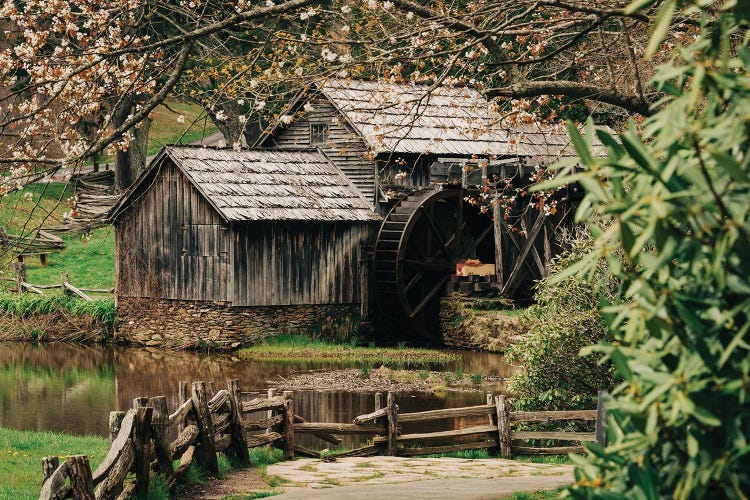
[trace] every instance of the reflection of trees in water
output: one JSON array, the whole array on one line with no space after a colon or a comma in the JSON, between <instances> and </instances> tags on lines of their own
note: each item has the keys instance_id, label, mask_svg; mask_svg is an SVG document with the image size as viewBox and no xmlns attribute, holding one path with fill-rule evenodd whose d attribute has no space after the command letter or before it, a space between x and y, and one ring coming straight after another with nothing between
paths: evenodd
<instances>
[{"instance_id":1,"label":"reflection of trees in water","mask_svg":"<svg viewBox=\"0 0 750 500\"><path fill-rule=\"evenodd\" d=\"M105 350L87 347L62 344L37 346L20 343L0 344L0 426L21 429L62 431L78 434L105 434L107 426L106 415L114 403L115 376L110 353ZM105 419L98 418L103 414Z\"/></svg>"},{"instance_id":2,"label":"reflection of trees in water","mask_svg":"<svg viewBox=\"0 0 750 500\"><path fill-rule=\"evenodd\" d=\"M36 345L14 343L0 345L0 426L11 428L64 431L76 434L106 434L108 413L112 410L130 408L135 397L165 395L171 411L178 405L178 385L181 380L215 382L217 390L225 387L227 380L240 379L247 400L265 394L268 387L281 387L292 372L325 368L343 368L351 365L326 366L310 362L272 362L244 361L230 354L208 355L151 349L58 344ZM309 421L350 423L355 416L374 411L374 394L342 391L296 391L295 396L296 412ZM480 392L449 392L439 397L428 393L399 394L400 412L406 412L480 404L485 400ZM508 369L497 355L486 356L482 353L466 353L462 362L463 372L505 376ZM300 436L300 445L321 449L329 445L311 436ZM446 429L454 425L450 422L439 422L417 429L404 429L408 432ZM360 444L358 437L347 437L344 444L349 447Z\"/></svg>"}]
</instances>

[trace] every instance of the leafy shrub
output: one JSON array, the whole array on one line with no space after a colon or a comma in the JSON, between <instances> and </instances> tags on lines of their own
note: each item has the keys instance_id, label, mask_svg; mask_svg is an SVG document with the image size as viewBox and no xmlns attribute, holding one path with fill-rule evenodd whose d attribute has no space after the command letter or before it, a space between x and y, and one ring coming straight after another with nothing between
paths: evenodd
<instances>
[{"instance_id":1,"label":"leafy shrub","mask_svg":"<svg viewBox=\"0 0 750 500\"><path fill-rule=\"evenodd\" d=\"M571 249L553 262L549 278L538 283L536 293L536 303L529 308L522 318L528 331L519 342L512 345L506 354L509 360L522 366L524 370L510 377L508 389L515 397L514 406L521 410L591 409L596 407L597 394L600 389L610 390L614 385L611 364L598 364L598 356L591 355L579 357L580 350L603 339L611 339L598 310L600 294L612 299L617 282L606 278L606 266L601 262L591 280L582 280L575 276L569 276L561 280L552 279L592 249L593 241L587 230L580 228L574 232L563 233L561 237ZM599 283L599 287L594 286L595 281Z\"/></svg>"},{"instance_id":2,"label":"leafy shrub","mask_svg":"<svg viewBox=\"0 0 750 500\"><path fill-rule=\"evenodd\" d=\"M706 7L700 19L702 33L698 41L674 54L674 62L660 67L653 81L666 96L660 109L644 123L640 138L634 128L616 138L604 131L596 132L609 151L606 159L595 158L590 152L593 126L589 124L585 141L574 126L569 131L586 171L561 176L557 182L581 182L587 193L577 216L584 219L595 215L614 218L614 225L598 234L593 250L566 270L567 274L594 275L599 256L613 248L620 249L625 261L609 260L609 270L624 284L619 302L602 309L614 342L604 342L590 350L612 361L623 380L608 405L608 448L588 444L588 456L577 459L576 483L570 491L577 498L745 498L750 488L750 296L750 87L749 11L746 3L662 2L650 47L656 50L678 6Z\"/></svg>"}]
</instances>

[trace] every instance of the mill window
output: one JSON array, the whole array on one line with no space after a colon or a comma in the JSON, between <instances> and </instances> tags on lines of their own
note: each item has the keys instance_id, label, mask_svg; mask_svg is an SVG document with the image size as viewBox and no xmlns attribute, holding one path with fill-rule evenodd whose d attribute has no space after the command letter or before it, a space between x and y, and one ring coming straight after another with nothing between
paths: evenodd
<instances>
[{"instance_id":1,"label":"mill window","mask_svg":"<svg viewBox=\"0 0 750 500\"><path fill-rule=\"evenodd\" d=\"M324 144L327 142L329 129L328 124L314 124L316 123L310 125L310 144L313 145L320 144Z\"/></svg>"}]
</instances>

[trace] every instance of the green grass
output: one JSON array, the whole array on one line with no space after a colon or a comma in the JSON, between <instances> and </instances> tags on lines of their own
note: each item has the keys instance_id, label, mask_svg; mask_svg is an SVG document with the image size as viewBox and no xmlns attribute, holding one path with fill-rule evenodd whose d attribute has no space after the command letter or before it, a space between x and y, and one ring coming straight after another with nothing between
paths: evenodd
<instances>
[{"instance_id":1,"label":"green grass","mask_svg":"<svg viewBox=\"0 0 750 500\"><path fill-rule=\"evenodd\" d=\"M574 464L568 455L520 455L518 456L514 456L513 459L523 462L535 463L558 464Z\"/></svg>"},{"instance_id":2,"label":"green grass","mask_svg":"<svg viewBox=\"0 0 750 500\"><path fill-rule=\"evenodd\" d=\"M535 492L518 492L506 497L502 497L505 499L516 500L546 500L559 499L561 494L565 490L562 488L557 488L559 489L537 491Z\"/></svg>"},{"instance_id":3,"label":"green grass","mask_svg":"<svg viewBox=\"0 0 750 500\"><path fill-rule=\"evenodd\" d=\"M0 198L0 226L5 227L10 234L25 234L30 230L42 226L54 226L62 224L62 215L70 209L66 203L67 198L72 196L72 191L66 183L56 182L48 183L35 183L27 185L23 190L13 192Z\"/></svg>"},{"instance_id":4,"label":"green grass","mask_svg":"<svg viewBox=\"0 0 750 500\"><path fill-rule=\"evenodd\" d=\"M75 315L90 315L105 325L112 327L115 323L115 307L114 298L91 301L85 301L78 298L62 295L41 295L0 293L0 310L24 318L36 313L43 314L49 314L61 310L66 310Z\"/></svg>"},{"instance_id":5,"label":"green grass","mask_svg":"<svg viewBox=\"0 0 750 500\"><path fill-rule=\"evenodd\" d=\"M210 119L205 119L205 114L202 107L195 104L176 101L168 101L167 105L170 109L164 106L158 106L152 113L153 121L149 133L148 155L154 155L166 144L189 144L219 131ZM179 115L184 115L184 123L178 123Z\"/></svg>"},{"instance_id":6,"label":"green grass","mask_svg":"<svg viewBox=\"0 0 750 500\"><path fill-rule=\"evenodd\" d=\"M456 355L435 350L403 347L394 348L372 347L359 347L348 344L337 344L295 335L279 335L265 340L263 344L245 348L239 351L239 356L245 360L290 361L304 360L309 361L319 361L334 360L342 362L362 362L377 363L387 366L400 366L429 363L446 364L456 360Z\"/></svg>"},{"instance_id":7,"label":"green grass","mask_svg":"<svg viewBox=\"0 0 750 500\"><path fill-rule=\"evenodd\" d=\"M484 459L497 458L497 455L491 455L487 449L478 449L476 450L468 450L439 454L435 454L426 456L426 458L451 458L474 459Z\"/></svg>"},{"instance_id":8,"label":"green grass","mask_svg":"<svg viewBox=\"0 0 750 500\"><path fill-rule=\"evenodd\" d=\"M70 455L81 454L88 455L92 468L96 467L105 456L110 445L107 439L89 436L81 437L48 432L17 431L0 428L0 500L14 500L38 497L41 486L41 458L48 456L59 456L61 460Z\"/></svg>"}]
</instances>

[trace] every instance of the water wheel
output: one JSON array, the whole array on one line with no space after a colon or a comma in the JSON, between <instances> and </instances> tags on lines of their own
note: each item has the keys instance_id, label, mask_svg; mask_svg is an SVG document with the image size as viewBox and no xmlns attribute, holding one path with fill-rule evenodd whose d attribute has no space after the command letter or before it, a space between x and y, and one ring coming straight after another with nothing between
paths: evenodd
<instances>
[{"instance_id":1,"label":"water wheel","mask_svg":"<svg viewBox=\"0 0 750 500\"><path fill-rule=\"evenodd\" d=\"M439 300L445 294L446 284L456 272L456 264L469 259L478 259L486 263L495 262L492 218L464 200L468 193L460 188L430 188L417 191L400 200L389 212L382 225L375 245L374 266L379 322L385 333L403 340L421 337L434 342L439 339Z\"/></svg>"}]
</instances>

